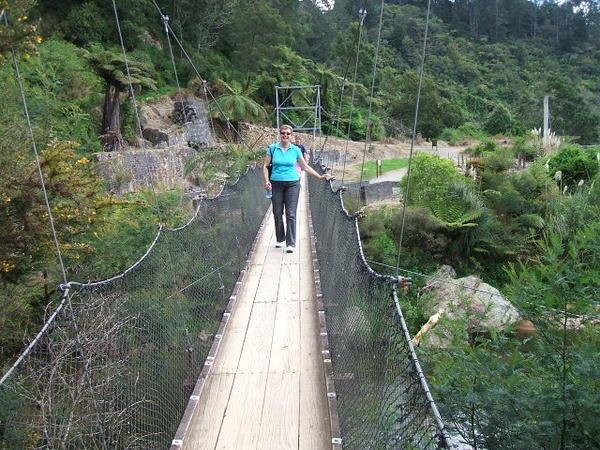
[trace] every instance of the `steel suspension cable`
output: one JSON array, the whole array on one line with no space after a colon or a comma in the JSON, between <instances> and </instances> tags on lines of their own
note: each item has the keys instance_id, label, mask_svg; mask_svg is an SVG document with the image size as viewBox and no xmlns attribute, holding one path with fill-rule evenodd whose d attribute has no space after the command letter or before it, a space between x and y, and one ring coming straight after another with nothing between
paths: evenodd
<instances>
[{"instance_id":1,"label":"steel suspension cable","mask_svg":"<svg viewBox=\"0 0 600 450\"><path fill-rule=\"evenodd\" d=\"M118 12L116 4L116 0L112 0L112 4L118 33L123 56L127 75L129 83L128 85L129 89L129 93L131 97L134 109L138 134L143 143L142 127L139 114L134 90L132 84L129 62L127 57L122 33L120 23Z\"/></svg>"},{"instance_id":2,"label":"steel suspension cable","mask_svg":"<svg viewBox=\"0 0 600 450\"><path fill-rule=\"evenodd\" d=\"M403 207L401 219L401 229L398 247L396 269L396 275L398 275L400 262L400 258L404 234L406 215L406 208L410 194L412 161L414 152L414 147L416 136L417 123L419 115L420 99L424 69L428 34L431 8L431 0L428 0L427 7L426 20L419 74L415 111L413 127L411 139L408 168L407 169L407 185L403 200Z\"/></svg>"},{"instance_id":3,"label":"steel suspension cable","mask_svg":"<svg viewBox=\"0 0 600 450\"><path fill-rule=\"evenodd\" d=\"M185 49L182 43L168 22L167 22L165 26L173 37L176 42L180 48L183 54L186 58L190 64L195 73L198 77L205 85L204 90L208 93L215 104L217 108L223 117L225 117L229 127L231 128L238 137L242 143L242 144L247 146L246 141L241 134L231 122L221 107L216 100L212 92L206 85L206 80L202 76L193 61L189 54ZM164 17L161 9L155 0L151 0L160 16Z\"/></svg>"},{"instance_id":4,"label":"steel suspension cable","mask_svg":"<svg viewBox=\"0 0 600 450\"><path fill-rule=\"evenodd\" d=\"M184 114L184 121L185 119L185 107L182 93L178 74L172 46L170 36L170 31L169 17L166 15L160 15L163 22L166 36L168 45L169 52L173 69L174 77L175 79L180 100L183 114Z\"/></svg>"},{"instance_id":5,"label":"steel suspension cable","mask_svg":"<svg viewBox=\"0 0 600 450\"><path fill-rule=\"evenodd\" d=\"M142 130L141 121L139 114L137 103L133 86L129 63L125 48L123 35L121 30L120 21L116 4L116 0L112 0L112 2L119 38L127 74L129 91L132 102L135 115L138 134L143 147L147 152L145 141ZM154 187L150 171L149 164L145 164L147 173L154 199L154 206L157 212L159 222L162 222L162 215L158 200L158 196Z\"/></svg>"},{"instance_id":6,"label":"steel suspension cable","mask_svg":"<svg viewBox=\"0 0 600 450\"><path fill-rule=\"evenodd\" d=\"M359 187L362 186L364 171L366 152L370 144L372 125L372 108L378 61L381 39L383 20L384 6L385 0L381 0L378 34L375 57L374 59L372 79L370 94L368 111L366 136L361 168L361 173Z\"/></svg>"},{"instance_id":7,"label":"steel suspension cable","mask_svg":"<svg viewBox=\"0 0 600 450\"><path fill-rule=\"evenodd\" d=\"M488 291L478 288L465 286L452 279L448 279L422 273L422 272L400 268L399 271L412 277L417 276L432 281L458 287L468 291L488 295L495 296L500 294L494 294ZM566 314L563 310L543 305L539 303L523 300L524 303L549 311L560 314ZM368 263L391 269L396 269L396 266L381 262L369 259L365 259ZM567 315L574 318L587 319L600 317L600 315L588 316L584 316L576 313L566 312Z\"/></svg>"},{"instance_id":8,"label":"steel suspension cable","mask_svg":"<svg viewBox=\"0 0 600 450\"><path fill-rule=\"evenodd\" d=\"M354 110L354 105L356 90L356 84L359 60L360 55L360 51L362 36L362 32L364 25L364 21L366 17L366 9L361 9L360 16L361 20L359 26L358 39L356 55L355 60L355 64L353 76L353 81L350 105L350 113L347 130L346 139L346 144L344 153L346 156L348 151L349 145L350 135ZM343 168L342 175L342 185L344 180L346 165L346 158L344 158Z\"/></svg>"},{"instance_id":9,"label":"steel suspension cable","mask_svg":"<svg viewBox=\"0 0 600 450\"><path fill-rule=\"evenodd\" d=\"M31 141L43 193L53 239L56 249L64 283L67 283L66 271L62 255L61 249L56 230L54 218L50 204L44 176L39 155L32 125L24 88L22 77L20 71L15 49L11 46L11 54L20 93L22 105ZM9 26L7 14L3 9L3 17L5 25L8 29Z\"/></svg>"},{"instance_id":10,"label":"steel suspension cable","mask_svg":"<svg viewBox=\"0 0 600 450\"><path fill-rule=\"evenodd\" d=\"M343 102L344 93L350 68L351 63L353 58L354 52L351 52L348 57L343 77L342 85L340 89L340 93L338 105L338 111L337 115L332 115L333 121L336 124L335 135L337 137L339 131L339 127L341 119L341 114ZM359 44L360 40L360 31L361 27L360 26L355 35L355 39L353 43L352 48L353 50ZM328 135L326 135L323 143L320 147L321 154L327 142ZM326 112L325 108L321 107L321 111Z\"/></svg>"},{"instance_id":11,"label":"steel suspension cable","mask_svg":"<svg viewBox=\"0 0 600 450\"><path fill-rule=\"evenodd\" d=\"M66 271L62 255L60 243L58 238L42 167L26 98L24 86L15 49L11 46L11 54L24 112L35 158L38 172L48 215L53 239L55 245L65 287L67 284L67 280ZM95 412L98 417L97 423L102 439L102 448L107 449L105 435L100 417L99 410L92 383L89 371L89 360L86 355L81 339L79 330L73 309L70 295L70 291L67 287L63 292L61 301L51 317L56 318L60 310L66 305L69 309L71 321L73 325L78 346L82 356L85 360L84 369L84 373L90 387L92 394ZM33 349L51 322L48 321L34 339L7 372L0 380L0 385L4 382ZM3 16L5 27L9 27L7 12L3 10Z\"/></svg>"}]
</instances>

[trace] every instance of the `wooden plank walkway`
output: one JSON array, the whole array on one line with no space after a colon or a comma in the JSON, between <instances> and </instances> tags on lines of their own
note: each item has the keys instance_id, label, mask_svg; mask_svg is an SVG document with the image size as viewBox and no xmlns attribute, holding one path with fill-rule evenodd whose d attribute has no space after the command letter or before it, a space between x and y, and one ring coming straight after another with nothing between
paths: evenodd
<instances>
[{"instance_id":1,"label":"wooden plank walkway","mask_svg":"<svg viewBox=\"0 0 600 450\"><path fill-rule=\"evenodd\" d=\"M331 448L331 438L327 400L319 341L319 329L314 290L308 221L306 181L303 181L298 210L298 240L296 252L288 254L282 249L276 249L272 215L268 215L238 297L237 303L228 324L218 353L202 391L199 403L184 441L184 449L262 449L301 449L314 450Z\"/></svg>"}]
</instances>

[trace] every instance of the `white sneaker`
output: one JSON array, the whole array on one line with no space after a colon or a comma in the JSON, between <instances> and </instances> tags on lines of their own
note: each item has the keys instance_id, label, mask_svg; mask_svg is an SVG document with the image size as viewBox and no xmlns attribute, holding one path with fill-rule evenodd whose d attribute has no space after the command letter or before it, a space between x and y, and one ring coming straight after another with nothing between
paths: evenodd
<instances>
[{"instance_id":1,"label":"white sneaker","mask_svg":"<svg viewBox=\"0 0 600 450\"><path fill-rule=\"evenodd\" d=\"M282 248L284 246L285 242L286 241L281 241L283 242L277 242L275 245L276 248Z\"/></svg>"},{"instance_id":2,"label":"white sneaker","mask_svg":"<svg viewBox=\"0 0 600 450\"><path fill-rule=\"evenodd\" d=\"M290 246L287 246L286 249L286 253L293 253L294 251L294 247Z\"/></svg>"}]
</instances>

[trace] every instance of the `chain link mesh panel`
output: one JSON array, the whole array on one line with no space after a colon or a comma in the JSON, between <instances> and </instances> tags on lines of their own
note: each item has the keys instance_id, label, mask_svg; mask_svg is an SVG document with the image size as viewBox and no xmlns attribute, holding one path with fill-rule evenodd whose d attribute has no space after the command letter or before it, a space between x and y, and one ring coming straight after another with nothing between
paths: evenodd
<instances>
[{"instance_id":1,"label":"chain link mesh panel","mask_svg":"<svg viewBox=\"0 0 600 450\"><path fill-rule=\"evenodd\" d=\"M342 192L333 192L329 184L309 179L310 204L319 262L321 287L326 314L327 328L343 447L350 449L428 449L447 448L442 423L419 366L397 301L396 288L397 279L376 273L364 262L356 218L349 216L344 206ZM312 166L322 174L325 167Z\"/></svg>"},{"instance_id":2,"label":"chain link mesh panel","mask_svg":"<svg viewBox=\"0 0 600 450\"><path fill-rule=\"evenodd\" d=\"M117 277L103 282L86 284L69 283L70 288L32 346L0 386L0 449L43 448L165 448L169 446L210 348L231 292L253 243L269 203L264 199L260 171L253 168L233 186L226 186L218 198L201 202L196 217L185 226L174 230L161 230L150 250L138 264Z\"/></svg>"}]
</instances>

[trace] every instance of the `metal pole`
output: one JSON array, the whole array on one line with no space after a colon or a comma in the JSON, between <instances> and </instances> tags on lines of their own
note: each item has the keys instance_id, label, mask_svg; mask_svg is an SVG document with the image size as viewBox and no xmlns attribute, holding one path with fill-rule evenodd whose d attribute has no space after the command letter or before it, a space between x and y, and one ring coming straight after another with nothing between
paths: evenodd
<instances>
[{"instance_id":1,"label":"metal pole","mask_svg":"<svg viewBox=\"0 0 600 450\"><path fill-rule=\"evenodd\" d=\"M321 138L321 86L320 84L317 88L317 101L318 105L317 108L317 113L319 116L319 141ZM321 143L322 142L319 142L319 147Z\"/></svg>"},{"instance_id":2,"label":"metal pole","mask_svg":"<svg viewBox=\"0 0 600 450\"><path fill-rule=\"evenodd\" d=\"M279 94L279 86L275 86L276 92L276 107L277 127L278 132L280 128L280 113Z\"/></svg>"},{"instance_id":3,"label":"metal pole","mask_svg":"<svg viewBox=\"0 0 600 450\"><path fill-rule=\"evenodd\" d=\"M544 112L543 125L543 137L547 137L549 133L549 96L545 94L543 101Z\"/></svg>"}]
</instances>

